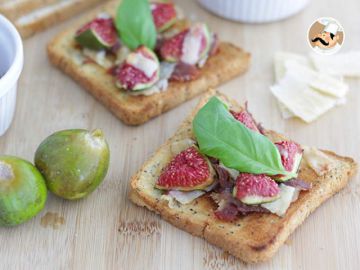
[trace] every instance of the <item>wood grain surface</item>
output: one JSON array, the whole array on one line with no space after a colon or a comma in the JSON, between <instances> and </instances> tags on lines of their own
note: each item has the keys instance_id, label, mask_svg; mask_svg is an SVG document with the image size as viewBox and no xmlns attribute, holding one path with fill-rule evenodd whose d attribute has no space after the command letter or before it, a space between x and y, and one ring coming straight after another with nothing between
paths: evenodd
<instances>
[{"instance_id":1,"label":"wood grain surface","mask_svg":"<svg viewBox=\"0 0 360 270\"><path fill-rule=\"evenodd\" d=\"M0 269L173 269L360 269L360 180L359 175L342 191L318 209L290 238L271 261L257 265L246 265L204 241L175 228L154 214L133 205L128 199L128 182L131 176L165 139L172 135L179 124L196 104L197 98L139 127L130 127L123 124L91 96L74 82L49 64L46 56L45 45L55 34L72 24L71 20L25 41L25 66L19 85L18 100L15 118L10 130L0 140L0 153L20 156L32 161L37 146L46 136L58 130L72 128L103 128L111 148L111 167L103 184L87 198L76 202L65 201L50 194L45 208L38 216L29 222L15 228L0 228ZM194 0L177 1L192 19L206 22L220 35L221 39L233 42L252 53L252 64L248 73L222 86L220 90L241 101L247 100L255 117L267 127L281 132L303 144L332 150L360 161L360 80L349 80L350 91L346 105L333 109L312 124L305 124L298 120L282 120L276 102L268 89L274 80L272 62L273 53L283 50L307 54L310 50L306 40L306 32L311 23L318 17L329 16L338 19L345 29L346 36L343 51L360 49L360 18L357 13L360 8L360 1L349 0L345 3L334 0L322 0L312 1L305 11L288 20L264 25L251 25L239 24L221 19L201 9Z\"/></svg>"}]
</instances>

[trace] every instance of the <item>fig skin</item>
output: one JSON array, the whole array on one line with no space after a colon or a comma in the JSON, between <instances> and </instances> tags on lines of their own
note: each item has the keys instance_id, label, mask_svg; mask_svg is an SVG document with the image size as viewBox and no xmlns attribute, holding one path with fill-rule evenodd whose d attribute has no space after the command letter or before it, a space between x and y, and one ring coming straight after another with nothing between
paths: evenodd
<instances>
[{"instance_id":1,"label":"fig skin","mask_svg":"<svg viewBox=\"0 0 360 270\"><path fill-rule=\"evenodd\" d=\"M45 178L46 185L51 192L60 197L65 199L72 200L80 199L86 196L95 190L105 177L108 171L110 154L108 145L101 130L97 129L91 132L81 129L59 131L46 138L39 146L35 154L35 164Z\"/></svg>"},{"instance_id":2,"label":"fig skin","mask_svg":"<svg viewBox=\"0 0 360 270\"><path fill-rule=\"evenodd\" d=\"M23 223L29 220L35 216L44 208L47 197L47 191L44 178L36 168L28 161L12 156L0 156L0 226L15 226Z\"/></svg>"}]
</instances>

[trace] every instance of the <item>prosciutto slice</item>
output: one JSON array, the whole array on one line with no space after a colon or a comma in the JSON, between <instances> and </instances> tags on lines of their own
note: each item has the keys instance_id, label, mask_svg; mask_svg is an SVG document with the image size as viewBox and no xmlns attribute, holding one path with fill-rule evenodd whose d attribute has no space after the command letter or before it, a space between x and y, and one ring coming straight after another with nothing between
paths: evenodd
<instances>
[{"instance_id":1,"label":"prosciutto slice","mask_svg":"<svg viewBox=\"0 0 360 270\"><path fill-rule=\"evenodd\" d=\"M249 205L245 204L233 197L231 193L227 190L220 193L212 193L211 196L215 202L219 205L218 209L214 212L215 216L219 219L225 221L232 221L236 219L240 215L246 215L250 213L258 212L263 213L268 213L269 211L259 205Z\"/></svg>"},{"instance_id":2,"label":"prosciutto slice","mask_svg":"<svg viewBox=\"0 0 360 270\"><path fill-rule=\"evenodd\" d=\"M296 188L300 190L310 190L312 186L312 184L304 181L303 180L294 178L295 179L293 179L283 182L283 184Z\"/></svg>"},{"instance_id":3,"label":"prosciutto slice","mask_svg":"<svg viewBox=\"0 0 360 270\"><path fill-rule=\"evenodd\" d=\"M183 82L192 80L196 79L199 75L199 70L196 66L183 63L184 62L179 62L175 67L175 68L170 78L171 81L176 81Z\"/></svg>"}]
</instances>

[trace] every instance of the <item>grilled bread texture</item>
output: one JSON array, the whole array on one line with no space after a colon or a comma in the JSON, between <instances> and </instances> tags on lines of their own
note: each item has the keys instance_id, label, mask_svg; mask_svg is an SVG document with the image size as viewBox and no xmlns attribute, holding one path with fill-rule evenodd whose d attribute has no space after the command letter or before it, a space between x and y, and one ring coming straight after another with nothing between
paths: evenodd
<instances>
[{"instance_id":1,"label":"grilled bread texture","mask_svg":"<svg viewBox=\"0 0 360 270\"><path fill-rule=\"evenodd\" d=\"M0 12L10 19L14 24L23 38L27 38L56 24L66 20L83 11L104 2L108 0L5 0L0 3Z\"/></svg>"},{"instance_id":2,"label":"grilled bread texture","mask_svg":"<svg viewBox=\"0 0 360 270\"><path fill-rule=\"evenodd\" d=\"M340 156L330 151L322 151L332 162L332 166L323 176L318 176L308 164L303 160L300 167L299 178L312 184L312 188L308 191L301 192L297 200L290 205L284 217L268 213L255 213L239 218L232 222L226 222L216 219L213 212L217 207L208 194L204 195L188 204L169 206L167 201L161 199L161 191L154 187L155 183L163 169L173 157L170 150L171 143L189 138L194 139L192 128L192 121L196 113L214 94L233 106L234 110L240 109L239 105L222 94L210 90L191 114L181 125L173 137L166 141L132 178L131 183L130 199L136 204L155 212L173 225L192 234L203 238L209 242L223 249L238 258L249 263L256 263L270 259L284 243L289 236L315 209L345 186L356 171L357 165L353 159ZM284 136L269 130L265 130L265 134L273 141L278 141L286 139Z\"/></svg>"},{"instance_id":3,"label":"grilled bread texture","mask_svg":"<svg viewBox=\"0 0 360 270\"><path fill-rule=\"evenodd\" d=\"M83 24L91 20L97 15L104 12L114 14L118 1L113 1L102 7L97 9L86 16L76 25L55 37L48 45L48 55L51 62L71 77L88 91L115 115L125 123L129 125L140 125L157 116L183 103L204 92L210 87L215 87L241 74L247 70L250 62L250 54L230 43L221 42L217 53L209 58L205 65L201 68L199 78L186 82L169 82L168 88L164 91L149 96L141 95L131 95L125 91L116 87L113 76L104 68L94 63L83 63L81 50L74 40L75 31Z\"/></svg>"}]
</instances>

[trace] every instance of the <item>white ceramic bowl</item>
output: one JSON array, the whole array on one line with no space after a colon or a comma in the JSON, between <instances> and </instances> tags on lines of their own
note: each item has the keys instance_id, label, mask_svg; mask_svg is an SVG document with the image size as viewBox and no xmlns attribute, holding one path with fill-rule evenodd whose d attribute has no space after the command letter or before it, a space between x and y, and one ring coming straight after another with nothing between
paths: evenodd
<instances>
[{"instance_id":1,"label":"white ceramic bowl","mask_svg":"<svg viewBox=\"0 0 360 270\"><path fill-rule=\"evenodd\" d=\"M249 23L262 23L280 20L291 16L301 11L308 4L309 0L198 0L200 4L213 13L219 16L232 20Z\"/></svg>"},{"instance_id":2,"label":"white ceramic bowl","mask_svg":"<svg viewBox=\"0 0 360 270\"><path fill-rule=\"evenodd\" d=\"M17 82L23 67L23 47L21 37L13 25L4 17L0 14L0 136L4 134L11 124L15 111L17 87Z\"/></svg>"}]
</instances>

